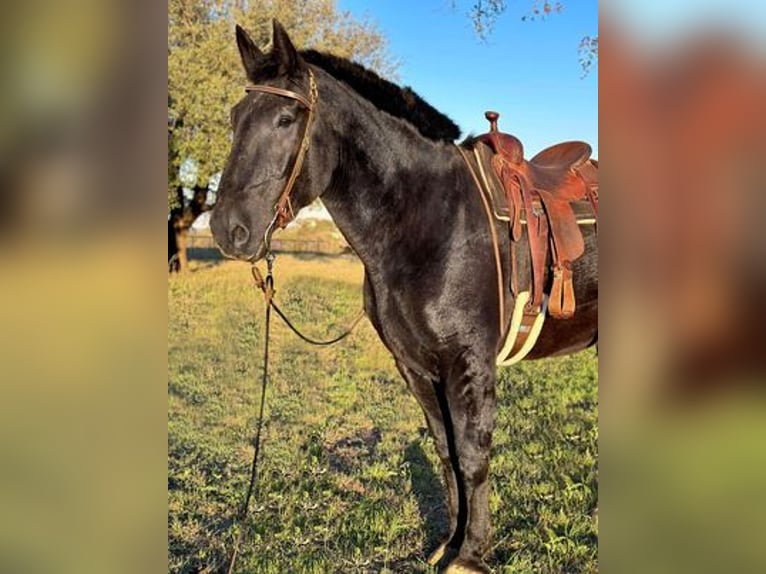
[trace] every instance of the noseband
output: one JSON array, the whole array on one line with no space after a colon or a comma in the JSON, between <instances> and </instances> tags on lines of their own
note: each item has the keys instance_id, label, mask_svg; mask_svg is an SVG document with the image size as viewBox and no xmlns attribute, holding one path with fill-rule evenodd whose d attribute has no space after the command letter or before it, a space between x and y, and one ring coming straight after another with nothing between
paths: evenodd
<instances>
[{"instance_id":1,"label":"noseband","mask_svg":"<svg viewBox=\"0 0 766 574\"><path fill-rule=\"evenodd\" d=\"M269 234L274 228L283 229L295 216L290 197L296 180L300 172L310 141L310 131L314 118L315 109L318 98L318 91L313 72L309 68L309 98L293 91L266 85L249 85L245 87L246 92L256 91L280 96L298 101L309 111L301 143L290 174L284 189L274 207L274 215L264 235L264 239L267 247L269 243Z\"/></svg>"}]
</instances>

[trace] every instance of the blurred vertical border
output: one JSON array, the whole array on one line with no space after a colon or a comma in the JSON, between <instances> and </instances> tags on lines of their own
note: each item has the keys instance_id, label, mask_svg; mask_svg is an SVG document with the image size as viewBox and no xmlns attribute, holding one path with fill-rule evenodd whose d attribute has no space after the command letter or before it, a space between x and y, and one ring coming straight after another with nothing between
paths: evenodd
<instances>
[{"instance_id":1,"label":"blurred vertical border","mask_svg":"<svg viewBox=\"0 0 766 574\"><path fill-rule=\"evenodd\" d=\"M620 2L600 6L600 163L605 172L599 228L602 259L600 359L600 565L608 572L766 572L766 451L765 382L766 376L766 225L766 5L753 2Z\"/></svg>"},{"instance_id":2,"label":"blurred vertical border","mask_svg":"<svg viewBox=\"0 0 766 574\"><path fill-rule=\"evenodd\" d=\"M0 340L2 392L0 420L0 571L17 573L160 572L166 568L166 263L163 250L167 188L166 151L166 3L105 0L32 0L28 2L5 2L0 10L2 87L0 94Z\"/></svg>"}]
</instances>

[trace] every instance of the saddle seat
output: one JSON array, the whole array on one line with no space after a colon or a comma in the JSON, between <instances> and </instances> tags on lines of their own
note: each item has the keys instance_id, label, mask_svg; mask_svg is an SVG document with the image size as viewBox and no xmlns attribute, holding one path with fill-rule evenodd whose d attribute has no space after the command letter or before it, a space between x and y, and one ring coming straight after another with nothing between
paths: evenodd
<instances>
[{"instance_id":1,"label":"saddle seat","mask_svg":"<svg viewBox=\"0 0 766 574\"><path fill-rule=\"evenodd\" d=\"M589 144L579 141L569 141L556 144L545 149L534 156L529 162L538 168L553 171L565 171L570 169L574 169L583 164L591 157L592 149Z\"/></svg>"}]
</instances>

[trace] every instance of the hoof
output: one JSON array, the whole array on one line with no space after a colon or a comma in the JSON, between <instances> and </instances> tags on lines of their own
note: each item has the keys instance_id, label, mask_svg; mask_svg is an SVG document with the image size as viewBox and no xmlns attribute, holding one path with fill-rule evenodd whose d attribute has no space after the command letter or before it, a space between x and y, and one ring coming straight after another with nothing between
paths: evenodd
<instances>
[{"instance_id":1,"label":"hoof","mask_svg":"<svg viewBox=\"0 0 766 574\"><path fill-rule=\"evenodd\" d=\"M427 560L428 565L432 566L436 566L444 556L447 548L446 542L444 542L431 554Z\"/></svg>"},{"instance_id":2,"label":"hoof","mask_svg":"<svg viewBox=\"0 0 766 574\"><path fill-rule=\"evenodd\" d=\"M449 564L444 574L489 574L490 570L486 567L482 565L472 564L457 558L456 560Z\"/></svg>"}]
</instances>

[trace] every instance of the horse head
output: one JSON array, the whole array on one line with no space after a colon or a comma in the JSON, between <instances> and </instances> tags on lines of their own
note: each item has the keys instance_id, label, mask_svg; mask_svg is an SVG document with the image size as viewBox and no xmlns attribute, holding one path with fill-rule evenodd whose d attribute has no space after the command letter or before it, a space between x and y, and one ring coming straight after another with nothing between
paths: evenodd
<instances>
[{"instance_id":1,"label":"horse head","mask_svg":"<svg viewBox=\"0 0 766 574\"><path fill-rule=\"evenodd\" d=\"M265 256L271 235L276 228L285 226L299 209L314 200L319 194L304 164L310 164L309 152L317 98L317 90L313 72L295 48L282 26L274 20L272 48L268 53L262 52L243 28L236 26L236 38L243 66L250 84L246 88L246 95L232 108L231 117L233 135L231 151L219 185L217 203L211 215L210 225L215 240L222 252L228 256L254 261Z\"/></svg>"}]
</instances>

